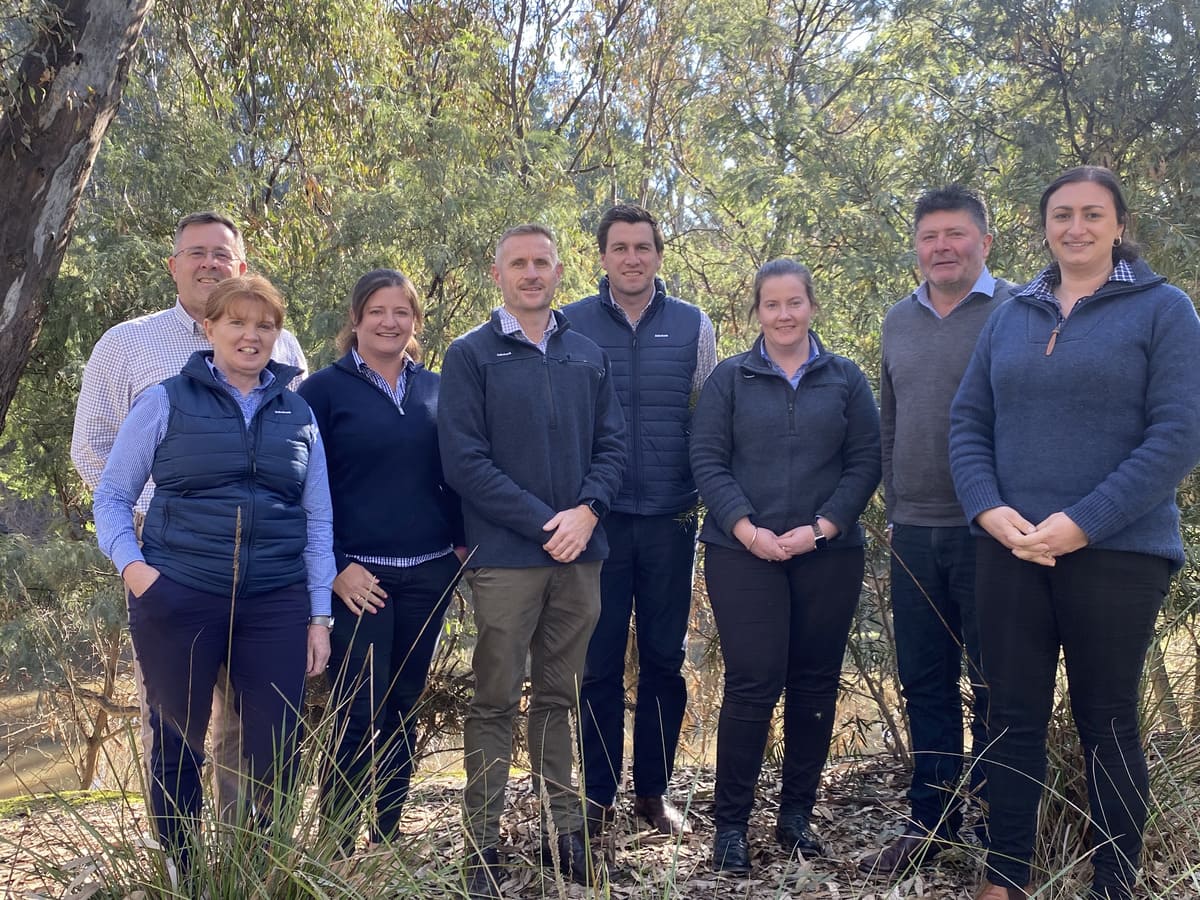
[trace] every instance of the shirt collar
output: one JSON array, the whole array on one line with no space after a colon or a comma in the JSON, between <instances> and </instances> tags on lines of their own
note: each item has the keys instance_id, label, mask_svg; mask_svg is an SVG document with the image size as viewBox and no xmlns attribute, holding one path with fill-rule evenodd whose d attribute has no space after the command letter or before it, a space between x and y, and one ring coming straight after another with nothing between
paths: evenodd
<instances>
[{"instance_id":1,"label":"shirt collar","mask_svg":"<svg viewBox=\"0 0 1200 900\"><path fill-rule=\"evenodd\" d=\"M809 355L805 362L801 368L804 369L814 361L820 354L820 348L813 334L810 332L808 336L809 344ZM761 357L778 372L784 371L772 360L767 351L765 339L759 341L759 349Z\"/></svg>"},{"instance_id":2,"label":"shirt collar","mask_svg":"<svg viewBox=\"0 0 1200 900\"><path fill-rule=\"evenodd\" d=\"M601 302L618 311L630 325L635 324L633 320L621 305L612 298L609 278L606 274L601 280L599 293ZM639 322L658 296L665 293L665 285L655 276L650 296L639 312L637 321Z\"/></svg>"},{"instance_id":3,"label":"shirt collar","mask_svg":"<svg viewBox=\"0 0 1200 900\"><path fill-rule=\"evenodd\" d=\"M360 355L356 347L352 347L351 352L356 370L361 372L365 369L373 371L367 362ZM403 371L407 372L411 372L415 366L415 362L407 352L404 353Z\"/></svg>"},{"instance_id":4,"label":"shirt collar","mask_svg":"<svg viewBox=\"0 0 1200 900\"><path fill-rule=\"evenodd\" d=\"M232 386L224 374L216 367L212 356L206 354L205 361L215 380L220 384ZM274 374L268 366L262 369L259 376L259 385L253 390L261 390L272 384L275 380Z\"/></svg>"},{"instance_id":5,"label":"shirt collar","mask_svg":"<svg viewBox=\"0 0 1200 900\"><path fill-rule=\"evenodd\" d=\"M1019 291L1017 295L1026 295L1057 304L1057 299L1054 294L1054 288L1061 283L1061 273L1057 263L1051 263L1024 287ZM1127 260L1117 260L1112 273L1106 283L1127 283L1131 284L1136 282L1136 276Z\"/></svg>"},{"instance_id":6,"label":"shirt collar","mask_svg":"<svg viewBox=\"0 0 1200 900\"><path fill-rule=\"evenodd\" d=\"M502 332L507 335L520 334L529 340L528 334L526 336L520 323L504 306L496 308ZM557 321L552 311L547 310L548 323L543 334L542 343L557 330Z\"/></svg>"},{"instance_id":7,"label":"shirt collar","mask_svg":"<svg viewBox=\"0 0 1200 900\"><path fill-rule=\"evenodd\" d=\"M175 318L178 323L187 333L207 339L202 324L198 322L190 316L177 296L173 311Z\"/></svg>"},{"instance_id":8,"label":"shirt collar","mask_svg":"<svg viewBox=\"0 0 1200 900\"><path fill-rule=\"evenodd\" d=\"M985 265L976 281L968 293L951 308L952 311L962 305L972 294L982 294L990 299L994 297L996 280ZM918 302L941 317L933 305L929 295L928 284L927 280L921 283L913 294Z\"/></svg>"}]
</instances>

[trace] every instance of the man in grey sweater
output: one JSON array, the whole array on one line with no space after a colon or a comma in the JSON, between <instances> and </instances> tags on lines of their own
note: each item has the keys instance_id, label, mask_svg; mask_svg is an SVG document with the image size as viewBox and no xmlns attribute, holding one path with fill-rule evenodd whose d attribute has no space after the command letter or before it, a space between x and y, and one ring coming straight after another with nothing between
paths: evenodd
<instances>
[{"instance_id":1,"label":"man in grey sweater","mask_svg":"<svg viewBox=\"0 0 1200 900\"><path fill-rule=\"evenodd\" d=\"M899 673L910 725L915 770L909 792L911 816L900 835L859 863L864 872L891 876L928 862L957 837L962 821L964 734L960 684L965 646L973 701L971 726L973 753L979 753L987 742L987 692L980 673L974 600L975 548L951 478L948 449L949 409L983 324L993 310L1011 294L1013 284L993 278L985 264L992 242L986 208L979 195L953 184L921 195L914 212L914 244L923 282L889 311L882 329L881 415L883 478L892 552L891 585ZM984 804L982 769L972 764L968 777L972 793Z\"/></svg>"}]
</instances>

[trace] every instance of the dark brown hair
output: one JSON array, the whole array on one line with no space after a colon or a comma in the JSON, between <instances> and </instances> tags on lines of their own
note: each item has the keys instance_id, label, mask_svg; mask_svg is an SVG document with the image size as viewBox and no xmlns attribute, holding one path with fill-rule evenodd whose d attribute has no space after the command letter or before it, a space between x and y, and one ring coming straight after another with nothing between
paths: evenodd
<instances>
[{"instance_id":1,"label":"dark brown hair","mask_svg":"<svg viewBox=\"0 0 1200 900\"><path fill-rule=\"evenodd\" d=\"M424 316L416 288L408 277L394 269L381 268L370 271L360 277L350 292L348 318L337 338L337 347L342 354L357 346L357 337L353 330L361 321L365 307L370 299L378 290L388 287L399 287L412 307L414 324L414 332L405 349L412 359L419 360L421 349L417 337L423 324Z\"/></svg>"}]
</instances>

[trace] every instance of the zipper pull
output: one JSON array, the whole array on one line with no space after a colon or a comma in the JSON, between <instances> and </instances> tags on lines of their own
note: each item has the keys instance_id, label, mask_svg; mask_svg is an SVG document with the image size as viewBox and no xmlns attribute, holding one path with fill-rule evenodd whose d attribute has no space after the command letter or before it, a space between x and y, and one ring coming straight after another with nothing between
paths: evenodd
<instances>
[{"instance_id":1,"label":"zipper pull","mask_svg":"<svg viewBox=\"0 0 1200 900\"><path fill-rule=\"evenodd\" d=\"M1055 347L1058 335L1059 335L1062 325L1060 324L1056 325L1052 332L1044 354L1047 357L1051 355Z\"/></svg>"}]
</instances>

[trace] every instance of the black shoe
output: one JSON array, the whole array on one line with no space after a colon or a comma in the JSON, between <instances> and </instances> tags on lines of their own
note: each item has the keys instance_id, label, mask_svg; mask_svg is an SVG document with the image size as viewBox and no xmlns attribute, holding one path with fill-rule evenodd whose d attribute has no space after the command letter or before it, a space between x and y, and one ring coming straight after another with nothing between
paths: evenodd
<instances>
[{"instance_id":1,"label":"black shoe","mask_svg":"<svg viewBox=\"0 0 1200 900\"><path fill-rule=\"evenodd\" d=\"M932 861L942 851L936 839L924 830L910 825L904 832L885 847L861 860L858 864L859 870L866 874L873 874L889 877L908 873Z\"/></svg>"},{"instance_id":2,"label":"black shoe","mask_svg":"<svg viewBox=\"0 0 1200 900\"><path fill-rule=\"evenodd\" d=\"M718 829L715 836L712 867L715 871L741 875L749 873L750 869L749 853L745 831L737 828Z\"/></svg>"},{"instance_id":3,"label":"black shoe","mask_svg":"<svg viewBox=\"0 0 1200 900\"><path fill-rule=\"evenodd\" d=\"M588 844L581 831L558 835L555 844L557 852L557 870L567 878L577 884L587 886L592 883L592 868ZM541 849L541 864L546 867L555 867L555 855L552 851L547 838L543 838Z\"/></svg>"},{"instance_id":4,"label":"black shoe","mask_svg":"<svg viewBox=\"0 0 1200 900\"><path fill-rule=\"evenodd\" d=\"M467 886L467 895L470 900L497 900L502 897L499 886L507 877L506 872L500 864L498 850L494 847L489 847L468 855L466 876Z\"/></svg>"},{"instance_id":5,"label":"black shoe","mask_svg":"<svg viewBox=\"0 0 1200 900\"><path fill-rule=\"evenodd\" d=\"M803 858L811 858L824 857L825 850L810 828L807 817L799 813L781 813L777 819L776 838L783 849L791 855L798 855Z\"/></svg>"},{"instance_id":6,"label":"black shoe","mask_svg":"<svg viewBox=\"0 0 1200 900\"><path fill-rule=\"evenodd\" d=\"M615 804L604 805L588 799L585 805L585 821L589 838L594 838L605 832L615 822L617 810Z\"/></svg>"}]
</instances>

